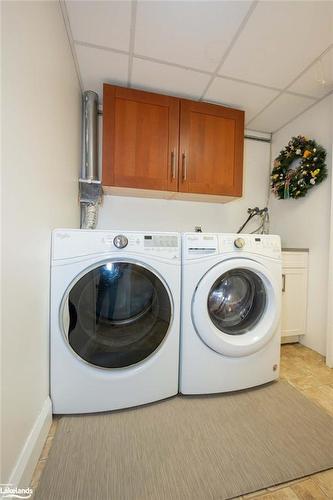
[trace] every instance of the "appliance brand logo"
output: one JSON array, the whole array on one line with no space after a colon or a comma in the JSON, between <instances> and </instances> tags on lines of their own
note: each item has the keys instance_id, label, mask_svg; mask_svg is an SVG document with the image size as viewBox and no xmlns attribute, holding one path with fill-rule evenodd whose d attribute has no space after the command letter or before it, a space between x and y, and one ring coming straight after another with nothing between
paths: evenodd
<instances>
[{"instance_id":1,"label":"appliance brand logo","mask_svg":"<svg viewBox=\"0 0 333 500\"><path fill-rule=\"evenodd\" d=\"M65 232L63 233L56 233L56 237L60 239L63 239L70 238L70 234L69 233L65 233Z\"/></svg>"}]
</instances>

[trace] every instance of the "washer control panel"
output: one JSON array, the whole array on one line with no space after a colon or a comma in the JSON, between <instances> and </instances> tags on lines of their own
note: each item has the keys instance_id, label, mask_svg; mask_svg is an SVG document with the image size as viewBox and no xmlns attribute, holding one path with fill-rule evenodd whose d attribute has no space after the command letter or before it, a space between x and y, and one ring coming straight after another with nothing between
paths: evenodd
<instances>
[{"instance_id":1,"label":"washer control panel","mask_svg":"<svg viewBox=\"0 0 333 500\"><path fill-rule=\"evenodd\" d=\"M245 240L242 238L239 237L234 240L234 246L237 248L243 248L245 245Z\"/></svg>"},{"instance_id":2,"label":"washer control panel","mask_svg":"<svg viewBox=\"0 0 333 500\"><path fill-rule=\"evenodd\" d=\"M202 258L204 257L213 255L218 253L218 238L216 234L197 233L190 233L184 234L183 239L183 254L185 258L194 259Z\"/></svg>"},{"instance_id":3,"label":"washer control panel","mask_svg":"<svg viewBox=\"0 0 333 500\"><path fill-rule=\"evenodd\" d=\"M182 250L184 258L189 260L196 259L229 253L235 255L244 253L248 253L276 258L281 258L281 244L280 237L276 235L242 234L230 233L220 233L216 234L208 233L185 233L183 236L183 243Z\"/></svg>"},{"instance_id":4,"label":"washer control panel","mask_svg":"<svg viewBox=\"0 0 333 500\"><path fill-rule=\"evenodd\" d=\"M246 234L219 234L219 243L220 253L228 252L239 253L247 252L274 257L279 257L281 253L281 244L280 237L276 235Z\"/></svg>"}]
</instances>

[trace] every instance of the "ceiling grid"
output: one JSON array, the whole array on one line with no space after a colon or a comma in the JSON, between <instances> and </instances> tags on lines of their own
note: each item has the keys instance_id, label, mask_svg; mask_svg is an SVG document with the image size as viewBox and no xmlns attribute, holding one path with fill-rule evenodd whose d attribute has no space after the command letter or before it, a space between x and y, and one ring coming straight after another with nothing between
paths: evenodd
<instances>
[{"instance_id":1,"label":"ceiling grid","mask_svg":"<svg viewBox=\"0 0 333 500\"><path fill-rule=\"evenodd\" d=\"M83 88L97 91L102 102L102 83L106 82L221 104L246 110L246 127L262 132L274 132L327 96L333 91L333 2L224 1L177 2L134 0L94 2L88 1L68 0L61 5ZM321 30L314 42L308 35L308 29L314 21L320 22ZM279 24L286 17L286 32ZM300 20L304 24L298 27ZM257 47L261 50L250 50Z\"/></svg>"},{"instance_id":2,"label":"ceiling grid","mask_svg":"<svg viewBox=\"0 0 333 500\"><path fill-rule=\"evenodd\" d=\"M307 97L311 97L303 94L288 91L292 85L308 71L310 67L311 67L325 55L328 51L332 49L333 44L331 44L328 48L324 50L322 54L321 54L313 61L298 75L282 90L280 92L278 96L277 96L262 109L248 124L249 124L262 114L270 105L284 93L288 93L292 95ZM309 107L310 107L315 103L311 102L311 105L309 102ZM322 97L328 97L326 96L332 92L327 92L329 93Z\"/></svg>"},{"instance_id":3,"label":"ceiling grid","mask_svg":"<svg viewBox=\"0 0 333 500\"><path fill-rule=\"evenodd\" d=\"M129 51L128 72L128 87L131 87L132 68L133 66L133 55L135 43L135 36L136 18L137 4L137 0L132 0L131 5L131 21L130 34Z\"/></svg>"},{"instance_id":4,"label":"ceiling grid","mask_svg":"<svg viewBox=\"0 0 333 500\"><path fill-rule=\"evenodd\" d=\"M81 90L82 92L84 91L84 87L81 74L79 65L76 53L75 46L71 30L70 23L67 10L66 5L64 0L59 0L60 7L66 30L74 62L76 72Z\"/></svg>"},{"instance_id":5,"label":"ceiling grid","mask_svg":"<svg viewBox=\"0 0 333 500\"><path fill-rule=\"evenodd\" d=\"M241 23L230 44L226 51L223 55L222 58L215 71L211 76L211 78L207 86L204 90L199 100L203 100L207 92L213 81L218 74L219 71L223 65L224 62L228 56L240 35L247 23L258 3L258 1L253 1L245 17Z\"/></svg>"}]
</instances>

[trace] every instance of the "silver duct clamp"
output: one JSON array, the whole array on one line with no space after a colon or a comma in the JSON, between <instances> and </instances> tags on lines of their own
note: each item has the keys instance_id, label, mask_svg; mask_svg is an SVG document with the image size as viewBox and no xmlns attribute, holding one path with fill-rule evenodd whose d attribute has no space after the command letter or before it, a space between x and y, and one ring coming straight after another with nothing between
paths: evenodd
<instances>
[{"instance_id":1,"label":"silver duct clamp","mask_svg":"<svg viewBox=\"0 0 333 500\"><path fill-rule=\"evenodd\" d=\"M100 180L85 179L79 178L79 187L80 203L95 204L100 202L103 194L101 182Z\"/></svg>"}]
</instances>

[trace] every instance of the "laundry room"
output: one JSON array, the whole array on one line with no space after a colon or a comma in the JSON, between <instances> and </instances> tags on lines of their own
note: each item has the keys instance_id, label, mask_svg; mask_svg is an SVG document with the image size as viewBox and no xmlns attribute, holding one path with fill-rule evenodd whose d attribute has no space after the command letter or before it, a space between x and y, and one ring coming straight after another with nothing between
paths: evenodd
<instances>
[{"instance_id":1,"label":"laundry room","mask_svg":"<svg viewBox=\"0 0 333 500\"><path fill-rule=\"evenodd\" d=\"M333 499L333 84L333 1L143 0L5 0L0 3L1 15L2 120L1 417L0 497L45 500L204 500L215 499L310 500Z\"/></svg>"}]
</instances>

